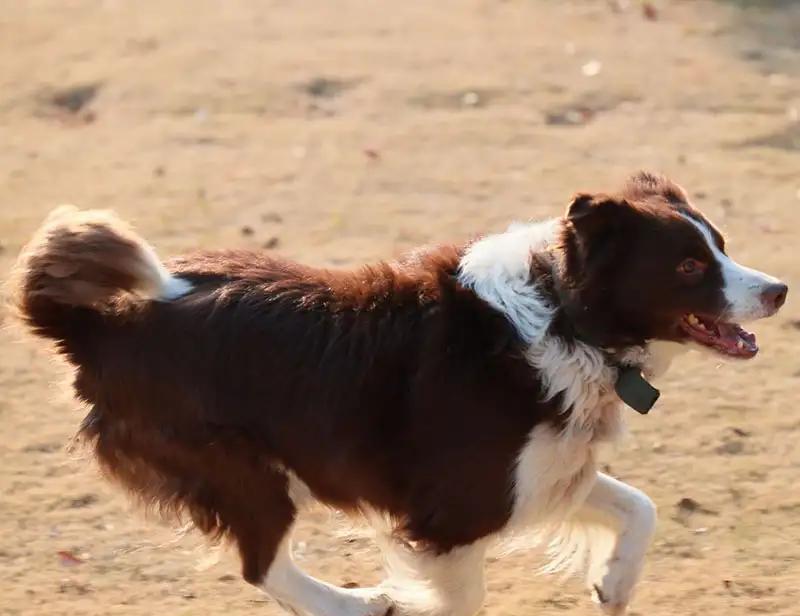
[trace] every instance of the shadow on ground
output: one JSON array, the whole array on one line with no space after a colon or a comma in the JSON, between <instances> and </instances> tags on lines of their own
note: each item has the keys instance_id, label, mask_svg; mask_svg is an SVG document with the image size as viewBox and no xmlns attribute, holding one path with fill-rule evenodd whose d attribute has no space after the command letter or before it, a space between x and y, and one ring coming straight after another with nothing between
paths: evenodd
<instances>
[{"instance_id":1,"label":"shadow on ground","mask_svg":"<svg viewBox=\"0 0 800 616\"><path fill-rule=\"evenodd\" d=\"M726 6L731 12L729 26L721 31L720 35L737 55L765 74L779 76L783 75L795 77L800 75L800 0L716 0L717 4ZM798 152L800 148L800 123L797 105L789 105L786 125L768 134L734 144L733 147L756 147ZM796 97L800 101L800 91Z\"/></svg>"},{"instance_id":2,"label":"shadow on ground","mask_svg":"<svg viewBox=\"0 0 800 616\"><path fill-rule=\"evenodd\" d=\"M730 38L737 52L746 60L754 62L767 72L781 72L795 74L800 74L800 9L800 0L716 0L719 4L727 6L732 12L732 28L723 34Z\"/></svg>"}]
</instances>

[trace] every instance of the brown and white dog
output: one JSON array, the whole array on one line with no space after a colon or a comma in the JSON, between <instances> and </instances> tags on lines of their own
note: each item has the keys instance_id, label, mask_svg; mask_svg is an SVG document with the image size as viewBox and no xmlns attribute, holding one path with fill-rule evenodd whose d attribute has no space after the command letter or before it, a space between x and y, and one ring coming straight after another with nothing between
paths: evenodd
<instances>
[{"instance_id":1,"label":"brown and white dog","mask_svg":"<svg viewBox=\"0 0 800 616\"><path fill-rule=\"evenodd\" d=\"M316 269L257 252L208 250L162 263L152 248L112 213L56 209L22 253L13 279L15 308L34 335L49 339L75 369L74 392L90 409L80 429L106 473L145 503L170 517L185 514L205 535L229 538L238 548L246 581L262 589L288 610L312 616L363 616L396 613L473 616L484 602L484 556L489 545L528 530L553 550L553 568L580 564L600 608L613 615L625 613L657 523L654 505L644 493L598 471L597 448L621 436L623 407L615 384L621 370L633 368L650 380L662 374L676 355L694 345L731 358L752 358L758 351L754 337L737 323L775 315L785 300L787 287L772 277L737 264L726 253L722 234L691 204L682 188L663 177L639 172L616 194L578 194L560 219L525 225L463 244L426 247L400 259L344 271ZM377 588L342 589L310 577L292 561L292 529L299 512L315 501L364 518L376 526L390 576Z\"/></svg>"}]
</instances>

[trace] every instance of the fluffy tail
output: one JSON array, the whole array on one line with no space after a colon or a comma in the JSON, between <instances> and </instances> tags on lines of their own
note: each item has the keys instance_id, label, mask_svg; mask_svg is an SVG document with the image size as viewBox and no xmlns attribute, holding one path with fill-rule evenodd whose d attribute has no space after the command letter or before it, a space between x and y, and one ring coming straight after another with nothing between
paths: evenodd
<instances>
[{"instance_id":1,"label":"fluffy tail","mask_svg":"<svg viewBox=\"0 0 800 616\"><path fill-rule=\"evenodd\" d=\"M61 206L51 213L22 252L10 279L12 306L18 318L36 335L56 340L67 340L75 321L104 312L121 296L128 295L136 301L168 300L177 298L192 289L190 284L169 274L150 245L112 212L95 210L81 211L72 206Z\"/></svg>"}]
</instances>

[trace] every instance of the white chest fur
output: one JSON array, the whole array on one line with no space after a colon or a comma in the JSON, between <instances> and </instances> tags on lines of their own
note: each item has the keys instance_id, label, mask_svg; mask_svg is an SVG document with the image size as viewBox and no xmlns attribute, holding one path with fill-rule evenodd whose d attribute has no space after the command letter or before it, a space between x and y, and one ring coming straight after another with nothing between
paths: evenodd
<instances>
[{"instance_id":1,"label":"white chest fur","mask_svg":"<svg viewBox=\"0 0 800 616\"><path fill-rule=\"evenodd\" d=\"M620 402L613 389L614 372L605 363L600 351L581 343L568 346L560 339L547 335L556 308L548 303L530 278L530 259L533 252L544 250L556 238L560 222L556 219L541 223L513 226L506 232L485 237L470 247L460 263L459 281L489 304L506 315L528 347L526 358L543 378L546 400L560 397L564 415L564 429L557 432L552 426L539 426L533 430L519 455L514 481L514 511L510 526L518 528L536 525L554 517L561 519L580 504L590 489L596 473L597 447L615 440L624 432L620 414Z\"/></svg>"},{"instance_id":2,"label":"white chest fur","mask_svg":"<svg viewBox=\"0 0 800 616\"><path fill-rule=\"evenodd\" d=\"M548 334L555 310L530 278L531 253L546 249L556 237L560 222L553 220L542 223L512 226L507 232L485 237L470 247L460 263L459 280L495 309L504 313L527 345L526 359L543 379L546 399L558 399L564 416L561 430L549 425L540 425L533 429L519 455L514 473L514 506L506 535L512 538L531 528L537 540L561 542L560 557L567 557L575 548L568 545L574 533L568 522L582 506L598 481L598 451L602 445L616 442L624 433L622 404L614 390L615 370L609 367L599 349L581 343L569 344ZM672 359L685 347L674 343L653 342L643 349L630 350L626 359L641 366L650 380L664 374ZM518 542L512 541L503 546L513 549Z\"/></svg>"}]
</instances>

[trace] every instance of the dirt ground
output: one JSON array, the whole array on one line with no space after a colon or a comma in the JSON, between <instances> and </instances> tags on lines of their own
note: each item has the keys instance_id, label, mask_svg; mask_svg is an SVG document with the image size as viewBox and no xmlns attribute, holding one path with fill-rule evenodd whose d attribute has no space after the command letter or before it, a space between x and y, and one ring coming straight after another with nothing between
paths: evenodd
<instances>
[{"instance_id":1,"label":"dirt ground","mask_svg":"<svg viewBox=\"0 0 800 616\"><path fill-rule=\"evenodd\" d=\"M794 3L661 1L651 20L635 2L523 0L411 0L407 2L279 0L4 0L0 17L0 258L4 273L46 212L61 202L112 208L134 221L165 255L202 246L259 246L314 263L340 265L389 256L417 244L503 228L510 220L557 216L576 189L612 189L637 167L663 170L687 188L699 206L726 230L734 258L797 284L800 235L800 8ZM750 363L721 365L696 356L686 360L663 382L661 402L648 418L630 413L631 439L610 463L613 474L646 490L660 507L660 526L632 615L735 616L753 613L794 616L800 612L800 436L797 296L791 294L782 316L755 326L763 351ZM63 371L34 346L4 331L0 365L0 615L279 615L277 608L238 578L238 564L230 552L208 552L196 536L179 537L162 523L146 520L86 462L64 450L83 414L59 393ZM524 553L490 563L487 615L594 614L581 584L534 577L537 556ZM376 581L377 555L363 542L342 540L333 521L309 516L300 533L299 557L305 568L334 582Z\"/></svg>"}]
</instances>

